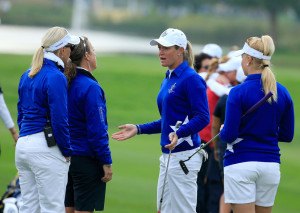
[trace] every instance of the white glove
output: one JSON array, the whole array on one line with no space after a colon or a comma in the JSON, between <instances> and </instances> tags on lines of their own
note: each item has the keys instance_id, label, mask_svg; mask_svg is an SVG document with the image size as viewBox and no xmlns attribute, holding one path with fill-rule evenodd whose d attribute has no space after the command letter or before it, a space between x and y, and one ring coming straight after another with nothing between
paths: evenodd
<instances>
[{"instance_id":1,"label":"white glove","mask_svg":"<svg viewBox=\"0 0 300 213\"><path fill-rule=\"evenodd\" d=\"M208 153L203 149L201 148L206 144L201 144L200 147L201 150L198 152L202 157L204 163L208 158Z\"/></svg>"}]
</instances>

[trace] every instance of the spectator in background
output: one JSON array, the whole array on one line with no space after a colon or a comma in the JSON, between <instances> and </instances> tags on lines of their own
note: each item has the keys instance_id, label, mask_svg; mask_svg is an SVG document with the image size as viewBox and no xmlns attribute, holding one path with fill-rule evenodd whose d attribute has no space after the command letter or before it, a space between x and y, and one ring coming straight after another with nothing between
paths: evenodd
<instances>
[{"instance_id":1,"label":"spectator in background","mask_svg":"<svg viewBox=\"0 0 300 213\"><path fill-rule=\"evenodd\" d=\"M16 145L15 162L19 173L23 204L20 209L20 213L36 213L38 212L49 213L65 212L64 201L70 157L72 153L69 137L69 133L67 103L67 80L63 73L65 65L69 58L72 46L79 42L79 38L71 36L66 29L59 27L53 27L48 29L42 40L41 45L33 56L32 65L21 77L18 91L19 95L18 108L18 123L20 131L20 137ZM52 126L53 132L49 131L49 126ZM42 132L46 126L47 133ZM52 143L55 139L56 143Z\"/></svg>"},{"instance_id":2,"label":"spectator in background","mask_svg":"<svg viewBox=\"0 0 300 213\"><path fill-rule=\"evenodd\" d=\"M226 94L221 97L220 98L217 103L214 111L212 123L212 137L213 137L219 133L221 125L225 122L225 117L226 103L228 95ZM223 187L224 185L224 179L223 164L223 160L227 146L227 144L218 138L217 138L213 141L214 145L214 157L215 159L218 163L222 179ZM230 204L225 204L224 199L224 191L220 199L219 209L219 213L229 213L231 212L231 208ZM238 83L242 83L245 79L246 77L243 72L241 65L238 69L236 76L236 79Z\"/></svg>"},{"instance_id":3,"label":"spectator in background","mask_svg":"<svg viewBox=\"0 0 300 213\"><path fill-rule=\"evenodd\" d=\"M212 121L213 113L218 100L220 96L228 93L231 87L237 84L235 76L238 68L242 60L234 58L230 58L225 56L218 60L214 58L211 62L210 67L208 74L207 79L212 80L209 77L211 73L218 74L218 75L213 86L218 85L223 88L221 93L219 94L215 92L216 88L208 86L207 92L210 114L211 122L199 133L204 143L208 142L213 136L211 135ZM222 184L217 161L215 161L214 157L214 148L212 143L207 147L207 151L209 154L209 160L207 166L207 170L203 178L205 196L204 205L206 204L207 208L207 212L219 213L219 198L222 193Z\"/></svg>"},{"instance_id":4,"label":"spectator in background","mask_svg":"<svg viewBox=\"0 0 300 213\"><path fill-rule=\"evenodd\" d=\"M223 53L223 51L221 47L219 45L211 43L212 44L206 44L203 48L200 53L204 53L214 58L214 57L217 58L221 58Z\"/></svg>"},{"instance_id":5,"label":"spectator in background","mask_svg":"<svg viewBox=\"0 0 300 213\"><path fill-rule=\"evenodd\" d=\"M127 124L119 127L122 131L113 134L113 138L119 140L124 140L132 137L138 134L150 134L161 133L161 139L160 143L163 154L160 158L160 170L157 191L157 207L159 208L169 155L169 151L172 150L170 158L161 212L166 213L196 213L197 191L197 175L200 169L202 162L202 155L196 155L186 164L190 171L187 176L180 167L179 160L184 160L198 149L201 141L197 133L209 123L209 115L206 92L206 86L204 81L192 68L194 58L191 45L182 31L175 29L169 28L161 34L160 38L152 40L149 44L158 46L158 54L162 66L168 68L158 96L157 101L161 119L145 124L139 125ZM180 127L176 132L175 127L176 121L183 121Z\"/></svg>"},{"instance_id":6,"label":"spectator in background","mask_svg":"<svg viewBox=\"0 0 300 213\"><path fill-rule=\"evenodd\" d=\"M292 98L285 87L276 82L275 76L270 68L270 61L275 49L273 41L270 36L262 36L261 38L253 37L247 39L243 48L239 53L242 55L242 67L247 77L243 84L239 85L232 89L228 96L226 110L226 116L224 126L220 133L220 139L227 143L227 148L224 160L224 184L225 202L231 204L234 213L240 213L248 212L265 213L271 213L280 179L280 156L278 142L291 142L294 135L294 111ZM255 110L248 115L242 118L243 114L266 95L271 91L273 92L273 96Z\"/></svg>"},{"instance_id":7,"label":"spectator in background","mask_svg":"<svg viewBox=\"0 0 300 213\"><path fill-rule=\"evenodd\" d=\"M14 144L15 146L18 139L19 135L15 128L15 126L5 102L2 89L0 84L0 116L5 125L10 131L14 140ZM0 152L1 154L1 150Z\"/></svg>"},{"instance_id":8,"label":"spectator in background","mask_svg":"<svg viewBox=\"0 0 300 213\"><path fill-rule=\"evenodd\" d=\"M212 57L204 53L199 53L201 54L196 55L194 61L194 67L195 71L199 74L202 73L206 73L208 70L210 62L212 58Z\"/></svg>"},{"instance_id":9,"label":"spectator in background","mask_svg":"<svg viewBox=\"0 0 300 213\"><path fill-rule=\"evenodd\" d=\"M70 58L72 62L72 66L65 72L68 82L68 109L70 132L70 140L72 145L73 151L72 155L65 201L66 213L85 212L103 211L104 207L106 187L106 183L112 179L112 170L111 166L112 162L109 144L106 101L103 89L95 78L92 73L97 67L96 54L93 46L89 40L85 37L80 37L80 43L76 45L71 53Z\"/></svg>"}]
</instances>

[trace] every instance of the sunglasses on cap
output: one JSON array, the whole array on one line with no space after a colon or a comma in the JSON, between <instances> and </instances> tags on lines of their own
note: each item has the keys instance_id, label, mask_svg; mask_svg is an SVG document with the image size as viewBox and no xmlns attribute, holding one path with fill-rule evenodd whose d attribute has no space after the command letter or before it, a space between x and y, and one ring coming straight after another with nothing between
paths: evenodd
<instances>
[{"instance_id":1,"label":"sunglasses on cap","mask_svg":"<svg viewBox=\"0 0 300 213\"><path fill-rule=\"evenodd\" d=\"M68 47L71 49L72 52L74 50L75 46L76 45L70 44L68 44L63 47L69 48Z\"/></svg>"}]
</instances>

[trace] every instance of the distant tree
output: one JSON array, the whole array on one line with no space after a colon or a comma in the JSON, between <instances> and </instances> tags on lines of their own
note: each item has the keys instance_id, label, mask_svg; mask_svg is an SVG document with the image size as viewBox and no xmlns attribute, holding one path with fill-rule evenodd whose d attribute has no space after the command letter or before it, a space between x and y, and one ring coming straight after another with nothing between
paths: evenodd
<instances>
[{"instance_id":1,"label":"distant tree","mask_svg":"<svg viewBox=\"0 0 300 213\"><path fill-rule=\"evenodd\" d=\"M300 15L300 9L299 0L252 0L248 1L234 0L218 0L221 2L235 6L238 6L246 8L260 8L268 12L270 24L270 34L276 42L278 38L278 15L283 11L289 8L294 8L297 4L299 9L299 14L298 18Z\"/></svg>"}]
</instances>

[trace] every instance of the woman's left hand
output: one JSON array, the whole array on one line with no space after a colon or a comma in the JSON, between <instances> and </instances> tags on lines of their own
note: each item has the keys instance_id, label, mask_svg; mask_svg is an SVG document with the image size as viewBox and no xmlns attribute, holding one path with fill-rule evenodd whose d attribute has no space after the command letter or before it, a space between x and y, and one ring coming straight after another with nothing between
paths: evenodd
<instances>
[{"instance_id":1,"label":"woman's left hand","mask_svg":"<svg viewBox=\"0 0 300 213\"><path fill-rule=\"evenodd\" d=\"M178 141L178 137L176 133L175 132L171 132L169 135L169 139L171 143L167 145L163 146L166 148L170 150L173 150L176 146Z\"/></svg>"}]
</instances>

